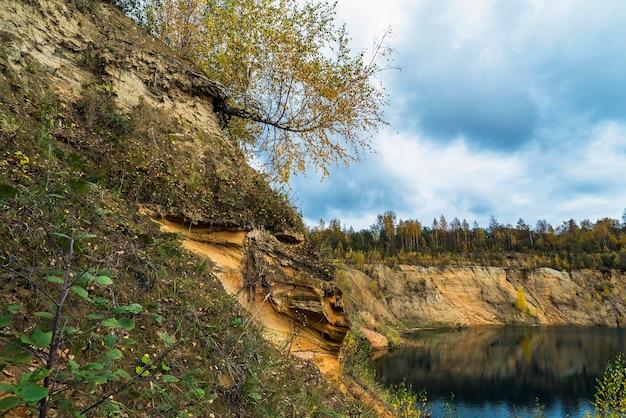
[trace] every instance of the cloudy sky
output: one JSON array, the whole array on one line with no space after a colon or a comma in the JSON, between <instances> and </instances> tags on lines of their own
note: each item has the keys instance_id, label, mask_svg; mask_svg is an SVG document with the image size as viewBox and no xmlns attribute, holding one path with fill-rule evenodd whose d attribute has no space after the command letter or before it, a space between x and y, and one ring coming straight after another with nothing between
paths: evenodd
<instances>
[{"instance_id":1,"label":"cloudy sky","mask_svg":"<svg viewBox=\"0 0 626 418\"><path fill-rule=\"evenodd\" d=\"M516 224L520 217L533 227L540 218L556 226L569 219L594 221L605 216L621 220L626 203L626 4L621 0L390 0L339 0L339 18L345 21L357 47L369 46L373 37L391 26L395 35L390 41L399 71L387 71L383 78L391 101L386 113L390 125L373 138L379 155L369 155L364 163L332 170L331 178L323 181L313 171L292 181L295 199L309 225L338 217L344 226L362 230L373 224L377 215L392 209L400 219L417 219L427 226L443 214L450 222L454 217L486 227L492 215L502 224Z\"/></svg>"}]
</instances>

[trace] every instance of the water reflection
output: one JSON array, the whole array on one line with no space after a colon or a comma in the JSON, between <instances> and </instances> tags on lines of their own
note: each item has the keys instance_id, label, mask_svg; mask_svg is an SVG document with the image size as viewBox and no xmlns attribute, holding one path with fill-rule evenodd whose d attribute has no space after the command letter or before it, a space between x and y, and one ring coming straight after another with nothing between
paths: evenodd
<instances>
[{"instance_id":1,"label":"water reflection","mask_svg":"<svg viewBox=\"0 0 626 418\"><path fill-rule=\"evenodd\" d=\"M617 329L572 327L481 327L451 331L432 330L419 332L412 335L413 347L394 351L376 361L377 376L387 384L406 381L416 388L426 388L429 398L438 403L454 394L454 405L458 407L461 416L470 416L472 408L484 412L486 408L494 408L523 415L520 410L534 407L536 398L547 407L547 416L580 416L590 407L586 401L593 398L596 378L602 375L607 362L617 353L626 350L626 331Z\"/></svg>"}]
</instances>

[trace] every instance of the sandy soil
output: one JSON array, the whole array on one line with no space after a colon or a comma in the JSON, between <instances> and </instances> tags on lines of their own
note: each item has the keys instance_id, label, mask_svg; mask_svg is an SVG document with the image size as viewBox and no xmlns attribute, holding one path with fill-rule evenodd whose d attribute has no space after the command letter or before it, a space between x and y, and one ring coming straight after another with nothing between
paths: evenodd
<instances>
[{"instance_id":1,"label":"sandy soil","mask_svg":"<svg viewBox=\"0 0 626 418\"><path fill-rule=\"evenodd\" d=\"M190 251L213 262L215 266L214 271L221 282L226 292L237 297L242 306L257 320L263 325L265 337L281 350L287 350L296 357L312 361L320 370L326 378L339 383L340 375L339 362L336 353L321 348L319 343L320 338L315 330L299 326L289 319L277 313L266 298L262 300L250 298L243 288L240 270L245 236L245 232L237 232L225 231L218 232L205 230L201 228L186 228L174 223L164 220L158 220L162 230L168 232L177 232L185 236L184 245Z\"/></svg>"}]
</instances>

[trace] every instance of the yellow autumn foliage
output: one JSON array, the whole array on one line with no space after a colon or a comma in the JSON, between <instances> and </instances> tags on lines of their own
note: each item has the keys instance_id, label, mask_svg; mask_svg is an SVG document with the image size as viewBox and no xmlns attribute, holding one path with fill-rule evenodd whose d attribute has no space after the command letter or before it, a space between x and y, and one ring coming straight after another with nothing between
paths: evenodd
<instances>
[{"instance_id":1,"label":"yellow autumn foliage","mask_svg":"<svg viewBox=\"0 0 626 418\"><path fill-rule=\"evenodd\" d=\"M526 314L527 312L527 305L523 289L521 286L517 288L519 289L518 290L516 302L516 307L522 314Z\"/></svg>"},{"instance_id":2,"label":"yellow autumn foliage","mask_svg":"<svg viewBox=\"0 0 626 418\"><path fill-rule=\"evenodd\" d=\"M384 68L379 65L380 60L389 60L390 49L384 43L387 34L369 51L352 52L349 47L349 37L344 25L336 24L336 4L324 1L272 0L149 0L149 22L156 34L177 51L196 62L209 78L222 84L229 98L222 111L229 120L227 132L280 180L287 181L292 174L311 168L328 176L330 166L360 161L363 153L371 149L371 134L384 124L383 111L387 96L377 76Z\"/></svg>"}]
</instances>

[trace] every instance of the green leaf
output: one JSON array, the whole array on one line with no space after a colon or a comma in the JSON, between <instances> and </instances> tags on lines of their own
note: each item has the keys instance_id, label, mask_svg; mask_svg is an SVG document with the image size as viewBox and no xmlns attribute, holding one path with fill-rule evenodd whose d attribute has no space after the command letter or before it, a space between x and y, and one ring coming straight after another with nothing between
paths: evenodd
<instances>
[{"instance_id":1,"label":"green leaf","mask_svg":"<svg viewBox=\"0 0 626 418\"><path fill-rule=\"evenodd\" d=\"M20 400L18 397L14 396L8 396L6 397L1 399L0 402L0 411L8 411L14 408L20 404Z\"/></svg>"},{"instance_id":2,"label":"green leaf","mask_svg":"<svg viewBox=\"0 0 626 418\"><path fill-rule=\"evenodd\" d=\"M60 277L56 276L47 276L44 278L50 282L57 284L62 284L64 283L64 279Z\"/></svg>"},{"instance_id":3,"label":"green leaf","mask_svg":"<svg viewBox=\"0 0 626 418\"><path fill-rule=\"evenodd\" d=\"M73 373L77 373L75 372L78 371L79 367L78 363L72 360L69 360L68 363L69 364L71 368Z\"/></svg>"},{"instance_id":4,"label":"green leaf","mask_svg":"<svg viewBox=\"0 0 626 418\"><path fill-rule=\"evenodd\" d=\"M74 234L74 237L81 240L97 238L97 235L85 232L78 232Z\"/></svg>"},{"instance_id":5,"label":"green leaf","mask_svg":"<svg viewBox=\"0 0 626 418\"><path fill-rule=\"evenodd\" d=\"M204 390L200 388L197 388L193 390L192 393L197 399L200 399L204 397L205 395L206 394Z\"/></svg>"},{"instance_id":6,"label":"green leaf","mask_svg":"<svg viewBox=\"0 0 626 418\"><path fill-rule=\"evenodd\" d=\"M132 303L134 304L126 305L122 305L112 309L111 313L116 315L123 314L129 314L127 313L136 314L140 314L143 309L142 305L137 303Z\"/></svg>"},{"instance_id":7,"label":"green leaf","mask_svg":"<svg viewBox=\"0 0 626 418\"><path fill-rule=\"evenodd\" d=\"M100 276L95 277L94 281L95 281L96 284L108 286L106 285L111 285L114 283L113 282L110 277L102 275Z\"/></svg>"},{"instance_id":8,"label":"green leaf","mask_svg":"<svg viewBox=\"0 0 626 418\"><path fill-rule=\"evenodd\" d=\"M34 346L34 342L26 335L21 335L20 338L20 342L27 345Z\"/></svg>"},{"instance_id":9,"label":"green leaf","mask_svg":"<svg viewBox=\"0 0 626 418\"><path fill-rule=\"evenodd\" d=\"M123 369L119 369L114 373L118 376L123 379L130 379L130 375L125 371Z\"/></svg>"},{"instance_id":10,"label":"green leaf","mask_svg":"<svg viewBox=\"0 0 626 418\"><path fill-rule=\"evenodd\" d=\"M87 301L90 301L87 290L86 289L82 287L77 285L72 285L71 288L76 294Z\"/></svg>"},{"instance_id":11,"label":"green leaf","mask_svg":"<svg viewBox=\"0 0 626 418\"><path fill-rule=\"evenodd\" d=\"M24 351L19 353L12 357L11 362L15 364L26 364L28 363L32 360L33 356L29 353Z\"/></svg>"},{"instance_id":12,"label":"green leaf","mask_svg":"<svg viewBox=\"0 0 626 418\"><path fill-rule=\"evenodd\" d=\"M85 364L85 365L80 368L83 370L102 370L104 367L102 363L96 362L90 362L92 363Z\"/></svg>"},{"instance_id":13,"label":"green leaf","mask_svg":"<svg viewBox=\"0 0 626 418\"><path fill-rule=\"evenodd\" d=\"M121 350L117 349L113 349L105 353L105 357L108 359L113 360L117 360L123 358L123 354Z\"/></svg>"},{"instance_id":14,"label":"green leaf","mask_svg":"<svg viewBox=\"0 0 626 418\"><path fill-rule=\"evenodd\" d=\"M32 374L32 372L27 372L19 376L18 377L18 384L33 383L30 378Z\"/></svg>"},{"instance_id":15,"label":"green leaf","mask_svg":"<svg viewBox=\"0 0 626 418\"><path fill-rule=\"evenodd\" d=\"M107 298L97 297L93 297L91 301L94 306L99 309L107 309L109 306L110 302Z\"/></svg>"},{"instance_id":16,"label":"green leaf","mask_svg":"<svg viewBox=\"0 0 626 418\"><path fill-rule=\"evenodd\" d=\"M54 315L51 313L49 312L45 312L41 311L39 312L35 312L35 315L39 317L44 318L50 319L54 318Z\"/></svg>"},{"instance_id":17,"label":"green leaf","mask_svg":"<svg viewBox=\"0 0 626 418\"><path fill-rule=\"evenodd\" d=\"M131 319L127 317L122 317L118 319L118 325L128 331L130 331L135 328L135 322Z\"/></svg>"},{"instance_id":18,"label":"green leaf","mask_svg":"<svg viewBox=\"0 0 626 418\"><path fill-rule=\"evenodd\" d=\"M134 314L138 314L142 312L143 308L141 304L136 303L132 303L134 304L128 305L128 313Z\"/></svg>"},{"instance_id":19,"label":"green leaf","mask_svg":"<svg viewBox=\"0 0 626 418\"><path fill-rule=\"evenodd\" d=\"M58 232L51 232L50 234L57 237L62 238L66 238L64 239L70 240L70 237L68 235Z\"/></svg>"},{"instance_id":20,"label":"green leaf","mask_svg":"<svg viewBox=\"0 0 626 418\"><path fill-rule=\"evenodd\" d=\"M51 369L43 368L45 367L41 367L31 372L28 380L32 383L36 383L40 381L49 375L52 371Z\"/></svg>"},{"instance_id":21,"label":"green leaf","mask_svg":"<svg viewBox=\"0 0 626 418\"><path fill-rule=\"evenodd\" d=\"M108 318L101 322L101 325L104 327L114 327L118 326L118 322L116 318Z\"/></svg>"},{"instance_id":22,"label":"green leaf","mask_svg":"<svg viewBox=\"0 0 626 418\"><path fill-rule=\"evenodd\" d=\"M242 319L241 317L237 317L232 319L232 325L237 326L241 325L242 323Z\"/></svg>"},{"instance_id":23,"label":"green leaf","mask_svg":"<svg viewBox=\"0 0 626 418\"><path fill-rule=\"evenodd\" d=\"M0 316L0 328L8 326L11 322L12 321L12 317L10 316Z\"/></svg>"},{"instance_id":24,"label":"green leaf","mask_svg":"<svg viewBox=\"0 0 626 418\"><path fill-rule=\"evenodd\" d=\"M85 286L91 281L95 279L95 276L88 271L83 271L85 272L80 273L76 279L74 281L75 284L81 286Z\"/></svg>"},{"instance_id":25,"label":"green leaf","mask_svg":"<svg viewBox=\"0 0 626 418\"><path fill-rule=\"evenodd\" d=\"M45 332L38 328L35 328L32 333L30 337L31 345L37 348L45 348L49 346L52 340L52 331Z\"/></svg>"},{"instance_id":26,"label":"green leaf","mask_svg":"<svg viewBox=\"0 0 626 418\"><path fill-rule=\"evenodd\" d=\"M65 331L64 329L65 334L71 335L80 333L80 330L72 326L66 326Z\"/></svg>"},{"instance_id":27,"label":"green leaf","mask_svg":"<svg viewBox=\"0 0 626 418\"><path fill-rule=\"evenodd\" d=\"M169 346L170 345L174 343L174 339L169 335L163 332L158 332L158 334L159 338L166 342Z\"/></svg>"},{"instance_id":28,"label":"green leaf","mask_svg":"<svg viewBox=\"0 0 626 418\"><path fill-rule=\"evenodd\" d=\"M151 362L149 355L148 354L144 354L141 359L141 362L146 365L151 364L152 360Z\"/></svg>"},{"instance_id":29,"label":"green leaf","mask_svg":"<svg viewBox=\"0 0 626 418\"><path fill-rule=\"evenodd\" d=\"M115 344L117 340L117 336L113 334L107 334L104 338L104 342L107 347L113 347Z\"/></svg>"},{"instance_id":30,"label":"green leaf","mask_svg":"<svg viewBox=\"0 0 626 418\"><path fill-rule=\"evenodd\" d=\"M92 376L89 380L90 383L95 383L93 384L99 385L107 383L108 380L107 380L106 376L99 374L95 375L92 375Z\"/></svg>"},{"instance_id":31,"label":"green leaf","mask_svg":"<svg viewBox=\"0 0 626 418\"><path fill-rule=\"evenodd\" d=\"M180 379L175 376L171 375L164 375L163 377L163 381L167 383L175 383L180 381Z\"/></svg>"},{"instance_id":32,"label":"green leaf","mask_svg":"<svg viewBox=\"0 0 626 418\"><path fill-rule=\"evenodd\" d=\"M108 372L104 372L102 375L106 380L106 381L102 383L105 383L109 381L118 381L120 380L118 376L112 373L107 371Z\"/></svg>"},{"instance_id":33,"label":"green leaf","mask_svg":"<svg viewBox=\"0 0 626 418\"><path fill-rule=\"evenodd\" d=\"M14 197L19 193L18 189L5 183L0 183L0 199L9 199Z\"/></svg>"},{"instance_id":34,"label":"green leaf","mask_svg":"<svg viewBox=\"0 0 626 418\"><path fill-rule=\"evenodd\" d=\"M65 196L57 194L49 194L46 196L59 199L66 199Z\"/></svg>"},{"instance_id":35,"label":"green leaf","mask_svg":"<svg viewBox=\"0 0 626 418\"><path fill-rule=\"evenodd\" d=\"M12 393L15 386L14 384L4 383L0 383L0 394L5 394Z\"/></svg>"},{"instance_id":36,"label":"green leaf","mask_svg":"<svg viewBox=\"0 0 626 418\"><path fill-rule=\"evenodd\" d=\"M86 318L92 320L99 320L104 318L106 316L103 314L90 314L86 315Z\"/></svg>"},{"instance_id":37,"label":"green leaf","mask_svg":"<svg viewBox=\"0 0 626 418\"><path fill-rule=\"evenodd\" d=\"M8 311L11 313L16 313L20 311L21 309L21 305L10 305L6 307L7 311Z\"/></svg>"},{"instance_id":38,"label":"green leaf","mask_svg":"<svg viewBox=\"0 0 626 418\"><path fill-rule=\"evenodd\" d=\"M137 340L130 338L124 338L119 341L119 345L122 346L130 346L136 344L137 344Z\"/></svg>"},{"instance_id":39,"label":"green leaf","mask_svg":"<svg viewBox=\"0 0 626 418\"><path fill-rule=\"evenodd\" d=\"M31 383L25 383L15 386L14 392L23 399L26 403L30 404L34 404L44 398L48 396L48 390L41 386Z\"/></svg>"},{"instance_id":40,"label":"green leaf","mask_svg":"<svg viewBox=\"0 0 626 418\"><path fill-rule=\"evenodd\" d=\"M138 373L141 377L145 377L150 375L150 373L147 369L146 371L142 366L137 366L135 369L137 375Z\"/></svg>"}]
</instances>

